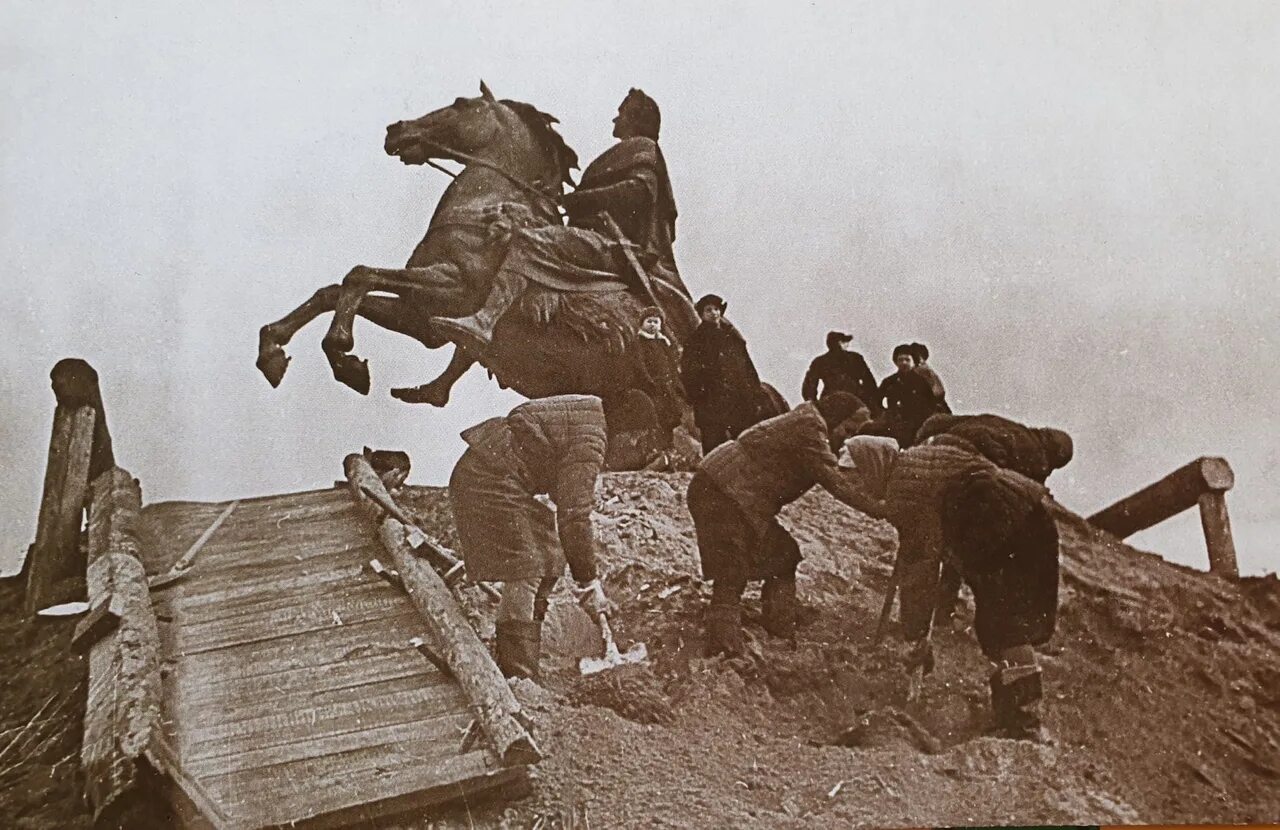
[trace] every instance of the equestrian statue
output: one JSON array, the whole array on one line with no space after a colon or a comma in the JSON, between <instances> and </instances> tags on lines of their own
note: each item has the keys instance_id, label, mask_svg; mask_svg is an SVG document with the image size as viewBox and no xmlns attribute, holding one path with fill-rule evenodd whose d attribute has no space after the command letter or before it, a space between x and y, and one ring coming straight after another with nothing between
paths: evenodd
<instances>
[{"instance_id":1,"label":"equestrian statue","mask_svg":"<svg viewBox=\"0 0 1280 830\"><path fill-rule=\"evenodd\" d=\"M566 193L579 160L554 127L558 120L526 103L497 99L482 81L478 98L461 98L416 120L396 122L387 128L385 151L408 165L429 165L454 176L438 203L427 230L403 269L354 266L339 284L326 285L290 314L261 328L257 366L273 387L280 384L290 359L283 349L297 331L324 312L334 315L321 345L337 380L366 395L371 387L367 362L352 354L355 316L413 338L431 350L452 342L456 346L446 369L429 383L390 391L400 401L445 406L454 383L477 362L501 385L533 398L564 394L591 394L602 398L613 435L616 421L635 431L637 412L654 411L645 401L660 392L646 386L631 351L645 309L661 309L668 333L678 348L697 325L697 314L672 255L677 210L658 138L661 117L655 101L633 88L619 106L612 133L619 141L588 166L576 188ZM457 175L436 163L447 159L463 166Z\"/></svg>"}]
</instances>

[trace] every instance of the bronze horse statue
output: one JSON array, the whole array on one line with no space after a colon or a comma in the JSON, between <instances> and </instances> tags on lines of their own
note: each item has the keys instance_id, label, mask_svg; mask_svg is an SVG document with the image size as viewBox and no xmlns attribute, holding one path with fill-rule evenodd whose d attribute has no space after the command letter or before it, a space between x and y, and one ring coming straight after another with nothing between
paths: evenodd
<instances>
[{"instance_id":1,"label":"bronze horse statue","mask_svg":"<svg viewBox=\"0 0 1280 830\"><path fill-rule=\"evenodd\" d=\"M402 269L356 265L339 284L326 285L289 314L261 328L257 366L273 387L280 384L289 361L283 348L302 327L323 313L334 312L322 346L336 379L364 395L370 391L368 363L352 354L354 317L358 316L436 349L450 342L431 324L431 317L463 317L476 311L486 300L514 227L561 224L558 202L579 160L553 126L558 120L526 103L497 99L481 81L481 96L457 100L416 120L395 122L387 128L385 151L408 165L434 164L438 158L464 165L440 198L425 234ZM497 322L491 344L479 354L458 344L444 372L426 384L390 391L401 401L445 406L454 383L477 361L502 385L530 398L569 393L592 394L619 405L635 392L625 350L635 337L638 313L653 302L620 276L615 291L572 292L531 284L519 302ZM698 321L684 285L658 294L673 340L683 344Z\"/></svg>"}]
</instances>

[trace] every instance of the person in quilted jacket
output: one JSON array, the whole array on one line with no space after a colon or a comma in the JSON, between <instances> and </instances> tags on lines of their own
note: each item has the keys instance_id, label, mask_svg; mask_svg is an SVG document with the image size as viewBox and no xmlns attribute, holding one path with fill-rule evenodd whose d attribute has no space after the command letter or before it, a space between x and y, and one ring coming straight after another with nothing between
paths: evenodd
<instances>
[{"instance_id":1,"label":"person in quilted jacket","mask_svg":"<svg viewBox=\"0 0 1280 830\"><path fill-rule=\"evenodd\" d=\"M992 709L997 732L1008 737L1035 737L1040 727L1041 681L1033 647L1048 642L1056 627L1058 585L1059 539L1046 487L1013 471L1003 469L981 456L953 446L926 445L900 451L891 439L858 435L846 443L849 478L872 504L864 511L890 521L898 531L899 546L894 575L901 602L900 615L903 635L908 644L907 663L912 672L929 673L934 659L929 639L944 559L961 574L975 596L975 633L983 652L997 666L990 678Z\"/></svg>"},{"instance_id":2,"label":"person in quilted jacket","mask_svg":"<svg viewBox=\"0 0 1280 830\"><path fill-rule=\"evenodd\" d=\"M531 400L514 408L507 416L488 419L461 433L468 447L455 466L448 484L465 570L473 580L503 582L502 597L497 613L496 662L505 675L538 678L542 627L550 595L567 563L574 580L579 603L592 619L612 609L600 583L595 554L595 539L590 517L597 478L603 466L607 441L606 422L600 398L584 395L565 395ZM537 500L537 495L547 495L555 505L555 512Z\"/></svg>"},{"instance_id":3,"label":"person in quilted jacket","mask_svg":"<svg viewBox=\"0 0 1280 830\"><path fill-rule=\"evenodd\" d=\"M831 395L814 402L806 401L791 411L758 423L705 456L690 482L686 500L694 522L703 576L714 584L706 619L709 653L739 654L743 650L740 599L748 581L762 580L763 625L770 634L782 637L793 636L798 608L795 575L801 556L797 542L777 520L778 512L817 484L840 500L858 509L862 504L860 494L842 477L828 438L829 429L850 416L858 400L851 395Z\"/></svg>"}]
</instances>

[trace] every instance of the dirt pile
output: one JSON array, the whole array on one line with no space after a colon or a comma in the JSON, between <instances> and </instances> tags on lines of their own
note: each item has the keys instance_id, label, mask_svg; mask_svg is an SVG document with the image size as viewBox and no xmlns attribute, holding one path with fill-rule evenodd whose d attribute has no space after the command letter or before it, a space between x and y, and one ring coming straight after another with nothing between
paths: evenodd
<instances>
[{"instance_id":1,"label":"dirt pile","mask_svg":"<svg viewBox=\"0 0 1280 830\"><path fill-rule=\"evenodd\" d=\"M903 826L1002 823L1266 822L1280 818L1280 588L1275 578L1245 580L1239 587L1126 547L1064 512L1062 609L1057 637L1040 655L1045 669L1047 744L988 738L988 667L969 629L973 610L967 600L952 628L936 633L938 664L919 701L908 703L896 645L875 648L870 640L892 567L896 536L889 526L845 508L823 493L811 493L782 514L805 554L798 586L807 611L796 643L772 639L759 626L758 593L748 592L745 613L750 654L737 660L703 658L702 611L710 590L700 582L692 523L682 501L688 474L618 473L603 477L595 517L610 594L622 607L616 625L622 640L646 642L650 663L584 679L575 673L576 658L598 648L598 636L564 590L556 596L545 634L544 685L517 684L549 757L538 767L536 795L518 805L460 812L435 826L562 824L585 816L593 826L724 827ZM414 498L438 522L445 518L442 492L419 489Z\"/></svg>"},{"instance_id":2,"label":"dirt pile","mask_svg":"<svg viewBox=\"0 0 1280 830\"><path fill-rule=\"evenodd\" d=\"M973 609L963 606L954 627L936 633L938 664L919 700L909 703L897 645L876 648L869 641L893 564L893 529L841 506L824 494L810 494L783 513L805 555L798 586L807 608L795 643L771 638L760 629L758 591L745 599L749 655L733 660L703 657L702 612L710 591L700 580L692 525L683 501L688 474L620 473L603 476L595 518L609 593L622 606L615 623L622 642L647 642L649 663L583 679L575 670L578 657L599 651L598 632L560 587L545 630L544 684L515 683L547 758L535 769L535 794L517 804L464 806L444 816L382 826L439 827L706 827L920 826L966 824L1227 823L1276 821L1280 816L1280 584L1275 577L1244 580L1237 586L1130 549L1065 514L1062 602L1058 635L1044 652L1048 744L988 738L987 667L969 630ZM77 767L85 664L68 650L72 621L30 623L19 619L17 586L0 586L0 637L5 638L0 679L0 827L88 827ZM408 488L404 499L427 528L447 543L455 542L446 494L435 488ZM493 606L468 593L483 635L490 637Z\"/></svg>"}]
</instances>

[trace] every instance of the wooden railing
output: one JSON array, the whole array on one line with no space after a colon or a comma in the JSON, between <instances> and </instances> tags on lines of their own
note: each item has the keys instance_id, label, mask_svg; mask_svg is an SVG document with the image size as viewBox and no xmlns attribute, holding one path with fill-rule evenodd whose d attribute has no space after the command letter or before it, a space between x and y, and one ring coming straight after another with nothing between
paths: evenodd
<instances>
[{"instance_id":1,"label":"wooden railing","mask_svg":"<svg viewBox=\"0 0 1280 830\"><path fill-rule=\"evenodd\" d=\"M1155 525L1198 504L1212 572L1231 578L1239 578L1238 566L1225 497L1234 484L1234 474L1227 461L1220 457L1201 457L1177 470L1160 480L1092 515L1087 519L1091 524L1120 538L1124 538Z\"/></svg>"}]
</instances>

